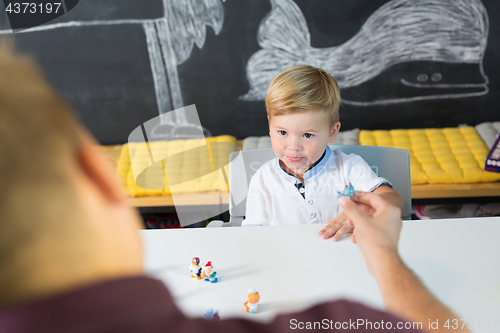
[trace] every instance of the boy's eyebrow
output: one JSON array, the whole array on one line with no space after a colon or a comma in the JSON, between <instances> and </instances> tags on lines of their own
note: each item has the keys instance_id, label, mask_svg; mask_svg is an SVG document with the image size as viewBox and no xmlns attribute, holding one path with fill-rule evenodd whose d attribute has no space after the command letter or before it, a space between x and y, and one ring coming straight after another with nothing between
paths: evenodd
<instances>
[{"instance_id":1,"label":"boy's eyebrow","mask_svg":"<svg viewBox=\"0 0 500 333\"><path fill-rule=\"evenodd\" d=\"M319 132L318 130L314 129L304 129L306 130L301 130L302 133L315 133Z\"/></svg>"},{"instance_id":2,"label":"boy's eyebrow","mask_svg":"<svg viewBox=\"0 0 500 333\"><path fill-rule=\"evenodd\" d=\"M301 132L308 133L314 132L318 132L318 130L314 129L308 129L304 130L301 130ZM276 129L278 128L286 130L286 128L282 126L272 125L271 124L271 128L275 128Z\"/></svg>"}]
</instances>

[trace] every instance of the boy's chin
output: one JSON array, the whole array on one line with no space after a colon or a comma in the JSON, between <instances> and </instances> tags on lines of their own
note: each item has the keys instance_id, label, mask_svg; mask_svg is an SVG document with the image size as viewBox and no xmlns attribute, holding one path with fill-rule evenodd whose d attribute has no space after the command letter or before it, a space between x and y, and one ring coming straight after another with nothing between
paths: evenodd
<instances>
[{"instance_id":1,"label":"boy's chin","mask_svg":"<svg viewBox=\"0 0 500 333\"><path fill-rule=\"evenodd\" d=\"M309 169L312 164L309 164L309 163L305 165L301 163L296 163L284 162L287 168L295 172L303 172L308 169Z\"/></svg>"}]
</instances>

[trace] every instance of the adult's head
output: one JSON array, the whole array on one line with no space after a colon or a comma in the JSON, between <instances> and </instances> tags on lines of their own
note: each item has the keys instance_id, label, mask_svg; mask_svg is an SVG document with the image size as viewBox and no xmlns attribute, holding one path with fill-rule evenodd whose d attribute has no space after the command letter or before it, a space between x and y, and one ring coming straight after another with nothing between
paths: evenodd
<instances>
[{"instance_id":1,"label":"adult's head","mask_svg":"<svg viewBox=\"0 0 500 333\"><path fill-rule=\"evenodd\" d=\"M15 55L4 46L0 48L0 182L2 186L0 196L0 308L16 303L117 276L139 274L142 267L142 254L138 233L139 219L136 213L127 206L120 189L107 162L96 150L94 141L78 122L70 109L27 57Z\"/></svg>"}]
</instances>

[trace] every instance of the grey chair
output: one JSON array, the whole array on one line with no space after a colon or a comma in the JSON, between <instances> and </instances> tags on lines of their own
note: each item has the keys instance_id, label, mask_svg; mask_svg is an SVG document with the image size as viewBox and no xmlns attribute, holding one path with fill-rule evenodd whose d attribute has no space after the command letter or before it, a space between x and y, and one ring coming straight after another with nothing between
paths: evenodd
<instances>
[{"instance_id":1,"label":"grey chair","mask_svg":"<svg viewBox=\"0 0 500 333\"><path fill-rule=\"evenodd\" d=\"M410 159L408 151L401 149L381 147L366 146L328 145L333 149L337 149L347 154L353 153L362 157L372 168L378 175L387 179L393 184L395 190L403 199L405 206L405 210L402 218L409 221L411 213ZM212 221L208 227L221 226L239 226L244 218L246 207L246 197L250 180L261 165L275 157L271 148L264 149L257 149L235 152L231 153L229 159L229 180L230 198L229 207L230 221L225 223L221 221Z\"/></svg>"}]
</instances>

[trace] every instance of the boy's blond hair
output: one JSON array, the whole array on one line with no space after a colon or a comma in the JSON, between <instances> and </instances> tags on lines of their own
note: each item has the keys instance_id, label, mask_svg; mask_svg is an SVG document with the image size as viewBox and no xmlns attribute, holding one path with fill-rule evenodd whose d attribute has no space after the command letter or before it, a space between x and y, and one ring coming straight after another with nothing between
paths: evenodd
<instances>
[{"instance_id":1,"label":"boy's blond hair","mask_svg":"<svg viewBox=\"0 0 500 333\"><path fill-rule=\"evenodd\" d=\"M265 101L267 113L270 119L274 116L284 115L293 112L302 112L307 111L324 112L328 114L331 126L339 121L340 91L338 84L332 76L323 69L305 65L290 68L281 73L274 78L269 87Z\"/></svg>"}]
</instances>

